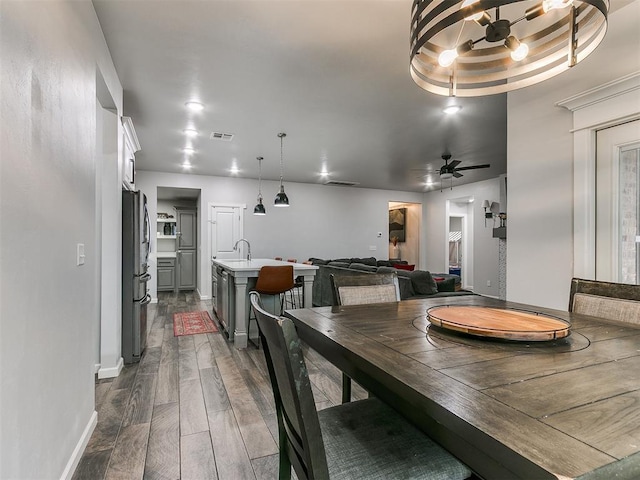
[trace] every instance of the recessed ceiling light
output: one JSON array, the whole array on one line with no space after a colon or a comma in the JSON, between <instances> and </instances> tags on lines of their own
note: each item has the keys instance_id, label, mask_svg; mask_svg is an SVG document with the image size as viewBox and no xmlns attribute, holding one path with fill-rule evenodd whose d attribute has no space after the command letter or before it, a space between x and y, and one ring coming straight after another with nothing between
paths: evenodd
<instances>
[{"instance_id":1,"label":"recessed ceiling light","mask_svg":"<svg viewBox=\"0 0 640 480\"><path fill-rule=\"evenodd\" d=\"M186 108L187 108L192 111L196 112L200 112L204 109L204 105L198 102L192 101L190 101L185 103Z\"/></svg>"},{"instance_id":2,"label":"recessed ceiling light","mask_svg":"<svg viewBox=\"0 0 640 480\"><path fill-rule=\"evenodd\" d=\"M454 114L459 112L462 108L461 106L453 104L454 105L450 105L444 108L443 111L446 114Z\"/></svg>"},{"instance_id":3,"label":"recessed ceiling light","mask_svg":"<svg viewBox=\"0 0 640 480\"><path fill-rule=\"evenodd\" d=\"M184 149L183 147L183 152L188 155L191 155L195 153L195 150L193 148L189 147L185 147Z\"/></svg>"},{"instance_id":4,"label":"recessed ceiling light","mask_svg":"<svg viewBox=\"0 0 640 480\"><path fill-rule=\"evenodd\" d=\"M192 167L192 165L190 163L186 162L181 165L183 169L191 169Z\"/></svg>"},{"instance_id":5,"label":"recessed ceiling light","mask_svg":"<svg viewBox=\"0 0 640 480\"><path fill-rule=\"evenodd\" d=\"M183 132L187 137L191 137L192 138L197 136L198 135L198 131L194 129L184 129Z\"/></svg>"}]
</instances>

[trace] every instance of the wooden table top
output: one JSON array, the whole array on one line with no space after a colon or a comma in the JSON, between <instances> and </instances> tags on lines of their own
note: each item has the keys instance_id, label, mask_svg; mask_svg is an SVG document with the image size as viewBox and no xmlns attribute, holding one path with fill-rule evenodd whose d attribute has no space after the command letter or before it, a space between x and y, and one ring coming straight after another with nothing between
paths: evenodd
<instances>
[{"instance_id":1,"label":"wooden table top","mask_svg":"<svg viewBox=\"0 0 640 480\"><path fill-rule=\"evenodd\" d=\"M484 478L574 478L629 455L640 451L640 327L582 315L510 303L478 296L411 300L385 304L291 310L285 314L294 320L301 338L326 358L437 440ZM426 309L438 305L475 305L535 309L571 323L571 336L550 342L508 342L461 336L430 325L426 318Z\"/></svg>"}]
</instances>

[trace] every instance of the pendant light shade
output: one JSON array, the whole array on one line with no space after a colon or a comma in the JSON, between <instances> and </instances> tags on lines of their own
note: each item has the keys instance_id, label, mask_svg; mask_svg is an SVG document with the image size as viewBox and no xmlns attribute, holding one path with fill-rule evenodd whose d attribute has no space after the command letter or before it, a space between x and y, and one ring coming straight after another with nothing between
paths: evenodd
<instances>
[{"instance_id":1,"label":"pendant light shade","mask_svg":"<svg viewBox=\"0 0 640 480\"><path fill-rule=\"evenodd\" d=\"M278 136L280 139L281 146L280 167L280 190L277 194L274 201L274 207L289 207L289 200L284 190L283 181L283 139L286 135L286 133L279 133Z\"/></svg>"},{"instance_id":2,"label":"pendant light shade","mask_svg":"<svg viewBox=\"0 0 640 480\"><path fill-rule=\"evenodd\" d=\"M261 192L261 163L264 157L257 157L259 164L259 193L257 199L258 202L254 208L254 215L266 215L266 211L263 202L263 198Z\"/></svg>"}]
</instances>

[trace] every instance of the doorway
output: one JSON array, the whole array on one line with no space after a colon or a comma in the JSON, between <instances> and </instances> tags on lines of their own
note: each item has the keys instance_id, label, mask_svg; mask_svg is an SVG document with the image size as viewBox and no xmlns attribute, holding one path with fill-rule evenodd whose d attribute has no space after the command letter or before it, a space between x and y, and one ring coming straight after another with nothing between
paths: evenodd
<instances>
[{"instance_id":1,"label":"doorway","mask_svg":"<svg viewBox=\"0 0 640 480\"><path fill-rule=\"evenodd\" d=\"M157 291L189 291L198 289L199 270L200 232L198 225L200 197L201 193L200 189L169 187L157 187L157 194L156 249L157 255Z\"/></svg>"},{"instance_id":2,"label":"doorway","mask_svg":"<svg viewBox=\"0 0 640 480\"><path fill-rule=\"evenodd\" d=\"M600 130L596 134L597 151L596 164L596 279L600 280L633 284L640 284L640 120Z\"/></svg>"},{"instance_id":3,"label":"doorway","mask_svg":"<svg viewBox=\"0 0 640 480\"><path fill-rule=\"evenodd\" d=\"M466 289L473 290L474 271L473 266L474 262L473 257L473 197L460 197L462 198L452 199L447 201L447 208L445 232L445 242L446 248L445 257L447 260L444 271L451 274L459 275L461 278L462 287Z\"/></svg>"},{"instance_id":4,"label":"doorway","mask_svg":"<svg viewBox=\"0 0 640 480\"><path fill-rule=\"evenodd\" d=\"M389 215L389 245L388 258L407 261L411 265L415 265L419 269L420 261L420 242L421 236L422 204L403 202L395 202L391 201L388 203Z\"/></svg>"}]
</instances>

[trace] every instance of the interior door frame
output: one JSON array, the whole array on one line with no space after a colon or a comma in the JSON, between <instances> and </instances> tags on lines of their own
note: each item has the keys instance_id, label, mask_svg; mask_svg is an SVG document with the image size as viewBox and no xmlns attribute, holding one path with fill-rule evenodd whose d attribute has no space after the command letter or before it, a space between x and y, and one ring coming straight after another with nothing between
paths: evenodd
<instances>
[{"instance_id":1,"label":"interior door frame","mask_svg":"<svg viewBox=\"0 0 640 480\"><path fill-rule=\"evenodd\" d=\"M574 173L573 230L574 234L573 277L595 280L596 276L596 136L597 130L640 119L640 110L637 99L640 94L640 72L636 72L560 101L555 105L573 111L573 151Z\"/></svg>"},{"instance_id":2,"label":"interior door frame","mask_svg":"<svg viewBox=\"0 0 640 480\"><path fill-rule=\"evenodd\" d=\"M238 208L240 213L239 230L239 238L244 238L244 223L245 211L247 207L246 204L219 202L209 202L207 212L207 223L208 227L207 232L208 239L207 252L207 258L208 268L211 269L211 261L213 252L212 249L213 242L212 233L212 225L213 217L212 219L213 208L219 207L234 208ZM209 274L205 276L208 286L206 291L211 291L211 272L209 269Z\"/></svg>"}]
</instances>

